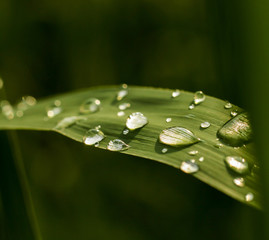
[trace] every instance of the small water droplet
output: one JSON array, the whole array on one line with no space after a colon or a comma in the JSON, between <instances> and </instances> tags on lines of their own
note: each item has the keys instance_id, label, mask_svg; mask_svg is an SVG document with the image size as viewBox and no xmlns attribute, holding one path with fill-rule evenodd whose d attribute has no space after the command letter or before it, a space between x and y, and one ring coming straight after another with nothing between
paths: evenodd
<instances>
[{"instance_id":1,"label":"small water droplet","mask_svg":"<svg viewBox=\"0 0 269 240\"><path fill-rule=\"evenodd\" d=\"M94 144L94 147L99 147L100 143L99 145L99 142L98 142Z\"/></svg>"},{"instance_id":2,"label":"small water droplet","mask_svg":"<svg viewBox=\"0 0 269 240\"><path fill-rule=\"evenodd\" d=\"M212 125L208 122L204 122L202 123L201 123L200 127L204 129L208 128Z\"/></svg>"},{"instance_id":3,"label":"small water droplet","mask_svg":"<svg viewBox=\"0 0 269 240\"><path fill-rule=\"evenodd\" d=\"M128 85L127 84L123 84L122 87L122 89L118 91L117 96L117 100L120 101L121 100L128 95Z\"/></svg>"},{"instance_id":4,"label":"small water droplet","mask_svg":"<svg viewBox=\"0 0 269 240\"><path fill-rule=\"evenodd\" d=\"M176 89L176 90L172 92L172 98L175 98L179 96L180 94L180 90Z\"/></svg>"},{"instance_id":5,"label":"small water droplet","mask_svg":"<svg viewBox=\"0 0 269 240\"><path fill-rule=\"evenodd\" d=\"M101 101L99 99L95 98L90 98L88 99L81 104L80 109L79 109L81 114L85 114L94 113L100 110L101 105Z\"/></svg>"},{"instance_id":6,"label":"small water droplet","mask_svg":"<svg viewBox=\"0 0 269 240\"><path fill-rule=\"evenodd\" d=\"M249 167L247 162L244 158L237 156L229 156L225 157L224 161L229 169L230 169L239 174L244 174L249 173Z\"/></svg>"},{"instance_id":7,"label":"small water droplet","mask_svg":"<svg viewBox=\"0 0 269 240\"><path fill-rule=\"evenodd\" d=\"M204 161L204 157L203 156L198 159L201 163L202 162Z\"/></svg>"},{"instance_id":8,"label":"small water droplet","mask_svg":"<svg viewBox=\"0 0 269 240\"><path fill-rule=\"evenodd\" d=\"M14 118L14 111L12 105L8 102L10 101L4 100L2 101L1 102L1 106L2 112L5 117L10 120Z\"/></svg>"},{"instance_id":9,"label":"small water droplet","mask_svg":"<svg viewBox=\"0 0 269 240\"><path fill-rule=\"evenodd\" d=\"M190 162L195 163L196 162L195 159L191 159Z\"/></svg>"},{"instance_id":10,"label":"small water droplet","mask_svg":"<svg viewBox=\"0 0 269 240\"><path fill-rule=\"evenodd\" d=\"M233 117L237 116L238 115L238 111L236 110L232 111L231 111L230 115Z\"/></svg>"},{"instance_id":11,"label":"small water droplet","mask_svg":"<svg viewBox=\"0 0 269 240\"><path fill-rule=\"evenodd\" d=\"M83 139L84 144L89 145L96 145L94 144L98 143L104 139L105 137L104 133L100 130L96 129L91 129L87 131L84 136Z\"/></svg>"},{"instance_id":12,"label":"small water droplet","mask_svg":"<svg viewBox=\"0 0 269 240\"><path fill-rule=\"evenodd\" d=\"M163 130L162 131L159 136L159 141L164 144L166 144L172 146L184 146L193 144L199 141L199 140L194 134L194 133L187 129L182 127L171 127Z\"/></svg>"},{"instance_id":13,"label":"small water droplet","mask_svg":"<svg viewBox=\"0 0 269 240\"><path fill-rule=\"evenodd\" d=\"M161 150L163 154L164 153L165 153L169 150L166 148L164 148Z\"/></svg>"},{"instance_id":14,"label":"small water droplet","mask_svg":"<svg viewBox=\"0 0 269 240\"><path fill-rule=\"evenodd\" d=\"M195 105L193 103L189 105L189 110L191 110L195 108Z\"/></svg>"},{"instance_id":15,"label":"small water droplet","mask_svg":"<svg viewBox=\"0 0 269 240\"><path fill-rule=\"evenodd\" d=\"M98 125L94 128L97 130L101 129L101 125Z\"/></svg>"},{"instance_id":16,"label":"small water droplet","mask_svg":"<svg viewBox=\"0 0 269 240\"><path fill-rule=\"evenodd\" d=\"M58 107L61 106L61 100L58 99L54 101L54 105Z\"/></svg>"},{"instance_id":17,"label":"small water droplet","mask_svg":"<svg viewBox=\"0 0 269 240\"><path fill-rule=\"evenodd\" d=\"M195 91L193 102L196 106L197 105L203 102L204 102L205 98L205 94L201 91L197 91L196 93Z\"/></svg>"},{"instance_id":18,"label":"small water droplet","mask_svg":"<svg viewBox=\"0 0 269 240\"><path fill-rule=\"evenodd\" d=\"M21 117L23 117L24 113L23 111L19 110L17 111L16 112L16 116L20 118Z\"/></svg>"},{"instance_id":19,"label":"small water droplet","mask_svg":"<svg viewBox=\"0 0 269 240\"><path fill-rule=\"evenodd\" d=\"M125 129L124 131L123 129L123 135L127 135L129 133L129 129Z\"/></svg>"},{"instance_id":20,"label":"small water droplet","mask_svg":"<svg viewBox=\"0 0 269 240\"><path fill-rule=\"evenodd\" d=\"M115 139L113 140L112 140L108 143L107 148L108 150L113 151L121 151L126 150L130 148L130 146L126 144L126 143L119 139Z\"/></svg>"},{"instance_id":21,"label":"small water droplet","mask_svg":"<svg viewBox=\"0 0 269 240\"><path fill-rule=\"evenodd\" d=\"M232 104L229 102L227 102L224 106L225 109L229 109L232 108Z\"/></svg>"},{"instance_id":22,"label":"small water droplet","mask_svg":"<svg viewBox=\"0 0 269 240\"><path fill-rule=\"evenodd\" d=\"M52 118L58 115L62 112L61 101L59 100L55 100L53 104L47 107L47 116L50 118Z\"/></svg>"},{"instance_id":23,"label":"small water droplet","mask_svg":"<svg viewBox=\"0 0 269 240\"><path fill-rule=\"evenodd\" d=\"M194 156L198 154L198 151L196 150L191 150L193 151L189 151L188 154L192 156Z\"/></svg>"},{"instance_id":24,"label":"small water droplet","mask_svg":"<svg viewBox=\"0 0 269 240\"><path fill-rule=\"evenodd\" d=\"M128 87L128 85L124 83L123 85L122 83L122 88L125 89L129 88Z\"/></svg>"},{"instance_id":25,"label":"small water droplet","mask_svg":"<svg viewBox=\"0 0 269 240\"><path fill-rule=\"evenodd\" d=\"M253 200L254 198L254 197L253 193L250 192L246 194L245 197L245 201L249 202Z\"/></svg>"},{"instance_id":26,"label":"small water droplet","mask_svg":"<svg viewBox=\"0 0 269 240\"><path fill-rule=\"evenodd\" d=\"M240 187L244 187L245 186L245 182L244 178L240 177L233 179L233 183L237 186Z\"/></svg>"},{"instance_id":27,"label":"small water droplet","mask_svg":"<svg viewBox=\"0 0 269 240\"><path fill-rule=\"evenodd\" d=\"M172 118L166 118L166 122L168 123L172 121Z\"/></svg>"},{"instance_id":28,"label":"small water droplet","mask_svg":"<svg viewBox=\"0 0 269 240\"><path fill-rule=\"evenodd\" d=\"M58 123L55 128L56 129L64 129L69 127L76 123L77 121L82 120L87 120L87 118L86 117L78 116L69 116L71 117L66 117L60 121Z\"/></svg>"},{"instance_id":29,"label":"small water droplet","mask_svg":"<svg viewBox=\"0 0 269 240\"><path fill-rule=\"evenodd\" d=\"M32 96L23 96L22 99L28 106L34 106L35 105L37 101L36 98L35 98Z\"/></svg>"},{"instance_id":30,"label":"small water droplet","mask_svg":"<svg viewBox=\"0 0 269 240\"><path fill-rule=\"evenodd\" d=\"M130 108L131 104L129 103L123 103L121 104L117 107L121 110L127 110L125 109Z\"/></svg>"},{"instance_id":31,"label":"small water droplet","mask_svg":"<svg viewBox=\"0 0 269 240\"><path fill-rule=\"evenodd\" d=\"M148 123L148 119L141 113L139 112L134 112L136 113L132 113L128 118L126 122L126 127L130 130L134 130L140 128L141 128L147 124Z\"/></svg>"},{"instance_id":32,"label":"small water droplet","mask_svg":"<svg viewBox=\"0 0 269 240\"><path fill-rule=\"evenodd\" d=\"M251 140L252 136L252 131L248 114L246 113L241 113L224 124L223 127L218 130L217 135L218 137L222 139L223 142L234 147L242 146L243 144L248 142Z\"/></svg>"},{"instance_id":33,"label":"small water droplet","mask_svg":"<svg viewBox=\"0 0 269 240\"><path fill-rule=\"evenodd\" d=\"M184 160L181 164L180 169L184 172L189 174L194 173L198 171L199 171L199 166L194 162L192 162L189 160L185 161Z\"/></svg>"},{"instance_id":34,"label":"small water droplet","mask_svg":"<svg viewBox=\"0 0 269 240\"><path fill-rule=\"evenodd\" d=\"M217 148L219 148L223 147L223 144L219 143L215 143L217 144L213 145Z\"/></svg>"},{"instance_id":35,"label":"small water droplet","mask_svg":"<svg viewBox=\"0 0 269 240\"><path fill-rule=\"evenodd\" d=\"M117 114L118 117L121 117L125 115L125 112L123 111L119 111Z\"/></svg>"}]
</instances>

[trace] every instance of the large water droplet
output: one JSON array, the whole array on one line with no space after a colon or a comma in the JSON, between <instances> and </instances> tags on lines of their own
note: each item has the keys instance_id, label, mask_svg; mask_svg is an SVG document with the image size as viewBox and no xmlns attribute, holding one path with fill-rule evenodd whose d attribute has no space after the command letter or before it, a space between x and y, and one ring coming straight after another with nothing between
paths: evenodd
<instances>
[{"instance_id":1,"label":"large water droplet","mask_svg":"<svg viewBox=\"0 0 269 240\"><path fill-rule=\"evenodd\" d=\"M200 127L204 129L209 128L211 124L208 122L204 122L202 123L201 123Z\"/></svg>"},{"instance_id":2,"label":"large water droplet","mask_svg":"<svg viewBox=\"0 0 269 240\"><path fill-rule=\"evenodd\" d=\"M184 172L190 174L190 173L194 173L198 171L199 171L199 167L196 163L189 160L185 161L184 160L181 164L180 169Z\"/></svg>"},{"instance_id":3,"label":"large water droplet","mask_svg":"<svg viewBox=\"0 0 269 240\"><path fill-rule=\"evenodd\" d=\"M85 101L84 101L80 107L80 113L85 114L94 113L100 110L101 105L101 101L98 99L94 98L90 98Z\"/></svg>"},{"instance_id":4,"label":"large water droplet","mask_svg":"<svg viewBox=\"0 0 269 240\"><path fill-rule=\"evenodd\" d=\"M94 144L98 143L104 139L105 137L104 133L100 130L96 129L91 129L87 131L84 136L83 139L84 144L89 145L96 145Z\"/></svg>"},{"instance_id":5,"label":"large water droplet","mask_svg":"<svg viewBox=\"0 0 269 240\"><path fill-rule=\"evenodd\" d=\"M121 151L126 150L130 148L130 146L126 144L126 143L119 139L115 139L113 140L112 140L108 143L107 148L108 150L113 151Z\"/></svg>"},{"instance_id":6,"label":"large water droplet","mask_svg":"<svg viewBox=\"0 0 269 240\"><path fill-rule=\"evenodd\" d=\"M254 197L253 193L250 192L246 194L245 197L245 201L249 202L253 200L254 198Z\"/></svg>"},{"instance_id":7,"label":"large water droplet","mask_svg":"<svg viewBox=\"0 0 269 240\"><path fill-rule=\"evenodd\" d=\"M1 106L2 112L5 117L10 120L14 118L14 111L12 105L8 102L10 101L4 100L2 101L1 102Z\"/></svg>"},{"instance_id":8,"label":"large water droplet","mask_svg":"<svg viewBox=\"0 0 269 240\"><path fill-rule=\"evenodd\" d=\"M225 157L224 161L229 169L230 169L239 174L245 174L249 173L249 167L247 162L244 158L237 156L229 156Z\"/></svg>"},{"instance_id":9,"label":"large water droplet","mask_svg":"<svg viewBox=\"0 0 269 240\"><path fill-rule=\"evenodd\" d=\"M176 89L176 90L172 92L172 98L175 98L179 96L180 94L180 90Z\"/></svg>"},{"instance_id":10,"label":"large water droplet","mask_svg":"<svg viewBox=\"0 0 269 240\"><path fill-rule=\"evenodd\" d=\"M159 141L164 144L166 144L172 146L184 146L193 144L199 141L199 137L198 139L194 134L194 133L187 129L182 127L171 127L163 130L162 131L159 136Z\"/></svg>"},{"instance_id":11,"label":"large water droplet","mask_svg":"<svg viewBox=\"0 0 269 240\"><path fill-rule=\"evenodd\" d=\"M205 100L205 94L201 91L197 91L196 93L195 91L193 102L196 106L197 105L201 103Z\"/></svg>"},{"instance_id":12,"label":"large water droplet","mask_svg":"<svg viewBox=\"0 0 269 240\"><path fill-rule=\"evenodd\" d=\"M126 122L126 127L131 130L135 130L136 129L141 128L147 124L148 122L148 120L142 113L138 112L134 112L136 113L132 113L128 118Z\"/></svg>"},{"instance_id":13,"label":"large water droplet","mask_svg":"<svg viewBox=\"0 0 269 240\"><path fill-rule=\"evenodd\" d=\"M87 118L86 117L78 116L69 116L71 117L67 117L58 122L58 123L55 128L56 129L64 129L69 127L76 123L77 121L82 120L87 120Z\"/></svg>"},{"instance_id":14,"label":"large water droplet","mask_svg":"<svg viewBox=\"0 0 269 240\"><path fill-rule=\"evenodd\" d=\"M58 115L62 112L61 101L59 100L55 100L53 104L47 107L47 116L50 118L52 118Z\"/></svg>"},{"instance_id":15,"label":"large water droplet","mask_svg":"<svg viewBox=\"0 0 269 240\"><path fill-rule=\"evenodd\" d=\"M117 107L121 110L127 110L125 109L130 108L131 104L129 103L123 103L121 104Z\"/></svg>"},{"instance_id":16,"label":"large water droplet","mask_svg":"<svg viewBox=\"0 0 269 240\"><path fill-rule=\"evenodd\" d=\"M241 113L224 124L222 128L218 130L217 136L220 138L227 144L235 147L240 146L244 144L251 140L252 136L252 131L248 114L246 113Z\"/></svg>"},{"instance_id":17,"label":"large water droplet","mask_svg":"<svg viewBox=\"0 0 269 240\"><path fill-rule=\"evenodd\" d=\"M240 177L233 179L233 183L237 186L240 187L244 187L245 186L245 182L244 178Z\"/></svg>"}]
</instances>

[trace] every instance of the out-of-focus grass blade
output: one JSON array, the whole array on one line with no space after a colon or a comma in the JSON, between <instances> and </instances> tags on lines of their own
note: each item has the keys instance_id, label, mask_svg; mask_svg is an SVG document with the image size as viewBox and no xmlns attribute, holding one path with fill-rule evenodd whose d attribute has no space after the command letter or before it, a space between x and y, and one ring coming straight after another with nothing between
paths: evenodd
<instances>
[{"instance_id":1,"label":"out-of-focus grass blade","mask_svg":"<svg viewBox=\"0 0 269 240\"><path fill-rule=\"evenodd\" d=\"M55 131L77 141L81 142L86 131L99 125L106 136L106 137L97 147L105 149L109 141L117 138L122 140L132 147L122 153L133 155L157 161L174 167L179 169L182 162L187 160L194 159L199 166L200 170L192 175L193 176L228 195L240 201L260 209L261 207L261 198L259 188L259 163L255 160L253 143L249 143L239 148L235 148L224 144L218 145L220 143L217 139L217 132L231 117L230 113L235 110L239 112L244 111L240 108L235 106L227 110L224 106L227 102L207 95L205 101L190 110L189 107L193 100L193 93L181 91L179 97L171 98L172 90L141 87L129 87L127 96L119 101L116 98L119 87L99 87L60 95L41 100L34 106L24 111L23 116L8 120L2 115L0 118L0 129L14 129L37 130ZM158 141L159 134L164 129L173 126L180 126L192 131L196 136L202 140L199 143L181 148L171 147L163 144ZM247 160L252 170L250 174L244 176L245 186L241 187L236 186L233 181L237 177L241 177L228 169L224 162L225 156L241 156ZM131 131L127 134L122 134L125 127L127 116L134 112L141 112L148 118L149 123L139 130ZM83 115L79 114L79 108L84 101L89 98L98 98L101 102L101 110L94 113ZM74 124L69 127L62 129L55 129L56 125L63 119L71 116L83 116L88 119L82 124ZM62 112L54 117L50 118L47 117L47 108L56 100L60 100L61 104ZM120 117L118 115L119 110L118 105L125 102L131 105L128 109L124 110L125 115ZM245 195L251 192L254 196L253 201L245 201ZM199 125L207 120L211 125L209 128L203 129ZM189 156L188 151L197 150L198 154L194 156ZM167 147L167 152L163 154L162 149ZM198 160L201 156L205 159L201 162ZM166 118L171 118L171 122L166 122Z\"/></svg>"}]
</instances>

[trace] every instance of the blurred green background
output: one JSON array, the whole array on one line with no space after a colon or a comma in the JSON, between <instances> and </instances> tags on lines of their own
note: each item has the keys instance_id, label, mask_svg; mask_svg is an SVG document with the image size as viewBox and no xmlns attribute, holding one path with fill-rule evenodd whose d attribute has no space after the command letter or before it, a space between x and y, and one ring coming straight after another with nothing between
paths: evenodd
<instances>
[{"instance_id":1,"label":"blurred green background","mask_svg":"<svg viewBox=\"0 0 269 240\"><path fill-rule=\"evenodd\" d=\"M171 1L149 0L78 0L74 1L44 0L0 0L0 73L5 82L5 87L10 101L15 104L22 95L32 95L39 98L54 94L99 85L126 84L182 89L192 91L202 90L207 94L230 101L242 107L249 108L243 96L247 87L242 84L242 44L244 40L244 25L241 18L240 2L204 0L175 0ZM241 240L256 239L262 228L262 213L241 204L191 177L181 173L176 169L144 159L87 147L53 133L19 132L19 138L39 225L44 240L79 239L153 240L158 239L218 239Z\"/></svg>"}]
</instances>

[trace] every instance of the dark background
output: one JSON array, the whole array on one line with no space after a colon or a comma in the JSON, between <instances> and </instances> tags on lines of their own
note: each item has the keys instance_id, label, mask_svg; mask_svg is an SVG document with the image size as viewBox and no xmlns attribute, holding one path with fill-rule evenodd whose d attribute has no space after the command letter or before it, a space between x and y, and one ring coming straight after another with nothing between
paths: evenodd
<instances>
[{"instance_id":1,"label":"dark background","mask_svg":"<svg viewBox=\"0 0 269 240\"><path fill-rule=\"evenodd\" d=\"M22 95L32 95L39 98L58 93L99 85L127 84L182 89L192 91L202 90L209 95L228 100L248 110L248 101L244 101L246 78L243 73L244 61L244 40L245 28L243 10L238 2L201 0L176 0L172 1L148 0L78 0L74 1L46 0L0 0L0 73L5 82L5 87L10 101L15 104ZM19 137L41 233L44 240L81 239L153 240L158 239L257 239L257 235L261 230L262 217L260 212L243 205L191 177L180 173L176 169L140 158L89 148L53 133L19 132Z\"/></svg>"}]
</instances>

